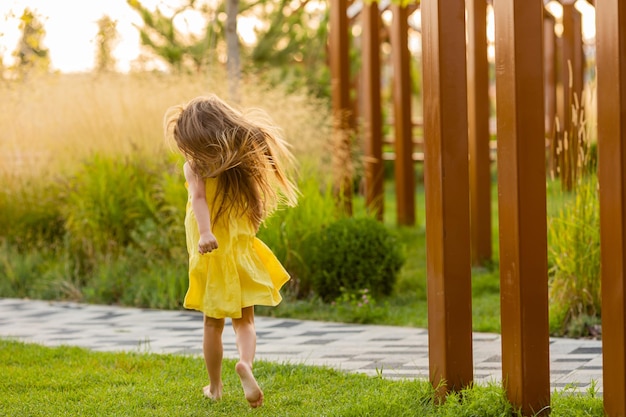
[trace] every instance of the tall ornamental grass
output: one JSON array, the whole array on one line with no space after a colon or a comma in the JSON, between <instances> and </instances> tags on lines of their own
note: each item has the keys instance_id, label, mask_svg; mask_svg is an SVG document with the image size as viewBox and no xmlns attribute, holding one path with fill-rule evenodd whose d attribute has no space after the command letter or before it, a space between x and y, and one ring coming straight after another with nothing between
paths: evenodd
<instances>
[{"instance_id":1,"label":"tall ornamental grass","mask_svg":"<svg viewBox=\"0 0 626 417\"><path fill-rule=\"evenodd\" d=\"M0 204L0 296L71 300L100 303L113 303L160 308L179 308L187 286L187 259L183 222L187 197L182 168L183 160L163 136L163 115L169 106L185 103L198 95L215 93L228 99L223 78L216 70L209 75L193 77L158 74L58 75L29 80L25 83L4 82L0 88ZM263 108L284 130L285 136L302 167L303 198L297 212L280 212L264 226L268 236L282 236L274 242L288 264L297 256L297 240L293 232L302 232L327 216L328 204L323 197L323 164L328 154L328 107L325 103L294 92L288 94L277 87L271 89L250 78L242 82L241 106ZM272 228L284 227L289 222L290 236Z\"/></svg>"},{"instance_id":2,"label":"tall ornamental grass","mask_svg":"<svg viewBox=\"0 0 626 417\"><path fill-rule=\"evenodd\" d=\"M588 335L590 327L598 321L601 313L599 207L597 175L588 175L582 179L576 188L574 198L567 201L558 215L550 219L549 226L550 292L550 326L553 333L578 337Z\"/></svg>"}]
</instances>

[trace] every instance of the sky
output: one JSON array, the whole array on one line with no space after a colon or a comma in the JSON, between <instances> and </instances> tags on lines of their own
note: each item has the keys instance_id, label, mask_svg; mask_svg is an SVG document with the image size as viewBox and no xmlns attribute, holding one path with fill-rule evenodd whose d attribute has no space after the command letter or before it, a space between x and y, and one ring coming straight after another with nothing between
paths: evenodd
<instances>
[{"instance_id":1,"label":"sky","mask_svg":"<svg viewBox=\"0 0 626 417\"><path fill-rule=\"evenodd\" d=\"M93 68L95 61L95 40L98 30L97 21L105 15L117 22L119 40L113 53L120 71L128 71L132 61L140 55L140 44L138 31L134 25L141 25L141 19L138 13L127 5L126 0L0 0L0 55L7 66L13 61L11 55L20 39L19 18L27 6L42 20L46 33L43 44L49 49L52 67L62 72L77 72L88 71ZM165 13L180 0L140 0L143 5L153 11L159 5ZM196 33L199 23L198 16L190 14L181 17L181 25Z\"/></svg>"}]
</instances>

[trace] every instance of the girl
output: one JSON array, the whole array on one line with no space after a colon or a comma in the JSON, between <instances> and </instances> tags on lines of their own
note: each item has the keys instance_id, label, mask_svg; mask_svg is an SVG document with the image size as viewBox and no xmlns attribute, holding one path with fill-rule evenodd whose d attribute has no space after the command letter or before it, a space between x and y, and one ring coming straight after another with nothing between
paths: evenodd
<instances>
[{"instance_id":1,"label":"girl","mask_svg":"<svg viewBox=\"0 0 626 417\"><path fill-rule=\"evenodd\" d=\"M213 95L194 99L185 106L174 106L167 111L165 118L166 136L172 136L185 158L184 173L189 196L185 220L186 239L189 256L189 287L184 300L184 307L204 312L204 328L203 351L210 384L203 388L204 396L217 401L222 397L221 371L223 354L222 337L225 317L231 317L240 359L235 368L250 406L256 408L263 404L263 394L252 372L256 343L256 334L254 324L254 305L276 306L281 300L280 289L290 277L272 252L255 236L261 222L282 202L292 206L296 204L297 190L286 174L294 161L276 126L272 125L263 113L242 113Z\"/></svg>"}]
</instances>

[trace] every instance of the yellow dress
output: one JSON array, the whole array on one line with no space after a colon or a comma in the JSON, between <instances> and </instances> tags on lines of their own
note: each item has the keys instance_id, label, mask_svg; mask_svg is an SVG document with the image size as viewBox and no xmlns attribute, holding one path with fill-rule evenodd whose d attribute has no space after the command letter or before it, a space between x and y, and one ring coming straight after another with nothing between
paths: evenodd
<instances>
[{"instance_id":1,"label":"yellow dress","mask_svg":"<svg viewBox=\"0 0 626 417\"><path fill-rule=\"evenodd\" d=\"M276 306L282 299L279 290L290 278L287 272L273 253L262 241L255 236L255 229L245 217L228 219L223 215L216 224L212 224L212 231L218 241L218 249L203 255L198 252L199 230L189 197L187 204L185 222L186 238L189 257L189 287L184 300L184 308L202 311L206 316L214 318L241 318L241 308L257 305ZM216 192L217 180L209 177L205 182L206 196L210 211L214 213L212 208L213 198Z\"/></svg>"}]
</instances>

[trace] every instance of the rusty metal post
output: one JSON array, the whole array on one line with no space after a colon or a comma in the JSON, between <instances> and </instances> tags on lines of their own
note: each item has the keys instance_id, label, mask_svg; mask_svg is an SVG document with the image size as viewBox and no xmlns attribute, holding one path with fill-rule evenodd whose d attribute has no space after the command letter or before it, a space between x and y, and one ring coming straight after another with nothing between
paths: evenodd
<instances>
[{"instance_id":1,"label":"rusty metal post","mask_svg":"<svg viewBox=\"0 0 626 417\"><path fill-rule=\"evenodd\" d=\"M489 128L490 107L489 98L489 72L487 54L487 0L467 0L468 46L467 62L468 74L468 100L469 156L471 250L472 265L482 265L492 260L491 221L491 167L489 143L490 139Z\"/></svg>"},{"instance_id":2,"label":"rusty metal post","mask_svg":"<svg viewBox=\"0 0 626 417\"><path fill-rule=\"evenodd\" d=\"M598 143L599 160L598 165L600 192L601 272L602 309L603 395L606 416L626 416L626 233L626 119L623 115L626 111L626 4L621 0L597 0L596 9Z\"/></svg>"},{"instance_id":3,"label":"rusty metal post","mask_svg":"<svg viewBox=\"0 0 626 417\"><path fill-rule=\"evenodd\" d=\"M575 182L578 145L571 143L578 138L573 129L572 117L573 113L572 106L580 102L583 89L583 62L582 39L582 19L580 13L576 9L573 0L565 0L563 4L563 16L562 21L563 25L561 63L561 78L563 99L562 120L560 120L563 140L567 138L570 143L565 146L560 159L561 174L566 189L571 190Z\"/></svg>"},{"instance_id":4,"label":"rusty metal post","mask_svg":"<svg viewBox=\"0 0 626 417\"><path fill-rule=\"evenodd\" d=\"M544 124L545 136L550 142L550 151L548 159L548 172L554 176L557 173L553 171L557 166L555 162L556 154L556 140L555 121L557 112L556 95L556 45L555 22L554 17L546 13L544 16L544 101L545 111Z\"/></svg>"},{"instance_id":5,"label":"rusty metal post","mask_svg":"<svg viewBox=\"0 0 626 417\"><path fill-rule=\"evenodd\" d=\"M550 406L547 251L546 184L543 101L543 0L495 0L497 121L498 125L498 171L502 348L502 370L508 397L513 404L522 408L524 415L532 415Z\"/></svg>"},{"instance_id":6,"label":"rusty metal post","mask_svg":"<svg viewBox=\"0 0 626 417\"><path fill-rule=\"evenodd\" d=\"M465 0L422 0L423 65L425 158L426 224L427 252L429 361L430 380L443 396L449 389L460 390L473 380L471 288L468 143L465 11Z\"/></svg>"},{"instance_id":7,"label":"rusty metal post","mask_svg":"<svg viewBox=\"0 0 626 417\"><path fill-rule=\"evenodd\" d=\"M363 42L362 46L363 96L363 123L365 147L365 158L364 162L365 178L365 189L366 205L369 210L374 213L378 220L383 220L384 200L384 172L382 156L382 133L380 65L380 14L377 2L365 2L361 13L363 30L362 35Z\"/></svg>"},{"instance_id":8,"label":"rusty metal post","mask_svg":"<svg viewBox=\"0 0 626 417\"><path fill-rule=\"evenodd\" d=\"M352 109L350 101L350 80L349 39L348 35L349 29L349 24L347 16L347 0L331 0L330 9L329 55L331 78L331 89L333 128L333 169L335 177L335 190L339 203L348 214L352 214L352 169L350 135L350 121Z\"/></svg>"},{"instance_id":9,"label":"rusty metal post","mask_svg":"<svg viewBox=\"0 0 626 417\"><path fill-rule=\"evenodd\" d=\"M397 210L397 224L402 225L415 225L415 176L413 156L413 144L411 104L411 86L408 41L408 11L406 6L402 6L397 3L392 3L391 8L393 15L393 19L390 30L391 46L392 44L391 56L393 71L394 126L395 134L395 174Z\"/></svg>"},{"instance_id":10,"label":"rusty metal post","mask_svg":"<svg viewBox=\"0 0 626 417\"><path fill-rule=\"evenodd\" d=\"M564 76L568 77L563 80L570 83L572 92L580 99L583 89L584 56L583 51L582 28L582 18L581 14L574 6L575 1L571 0L567 0L563 2L563 27L564 49L563 54ZM571 62L571 74L570 76L567 62Z\"/></svg>"}]
</instances>

